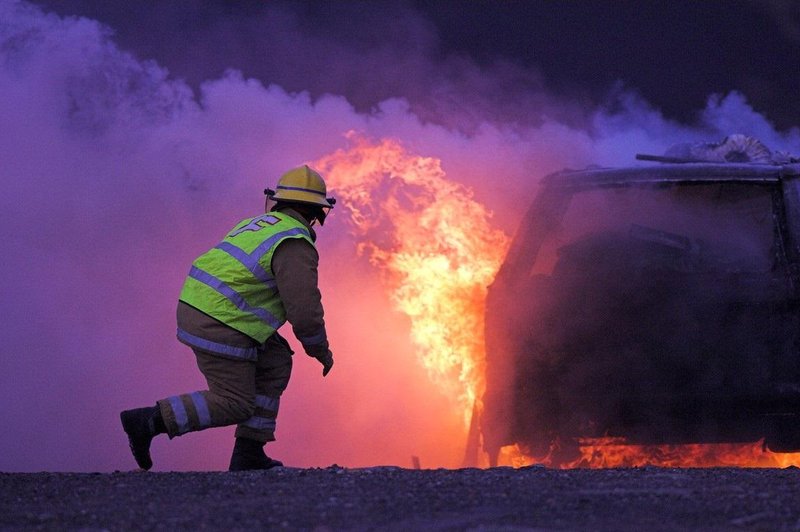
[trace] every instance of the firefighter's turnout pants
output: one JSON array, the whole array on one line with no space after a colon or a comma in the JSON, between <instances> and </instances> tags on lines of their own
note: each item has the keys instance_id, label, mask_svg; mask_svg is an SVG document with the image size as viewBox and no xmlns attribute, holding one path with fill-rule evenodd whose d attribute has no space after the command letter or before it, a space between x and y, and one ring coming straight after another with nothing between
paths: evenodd
<instances>
[{"instance_id":1,"label":"firefighter's turnout pants","mask_svg":"<svg viewBox=\"0 0 800 532\"><path fill-rule=\"evenodd\" d=\"M178 338L194 350L198 366L207 381L208 389L170 397L157 401L170 438L190 432L213 427L237 424L235 436L262 442L273 441L280 398L290 379L293 353L287 341L276 332L262 345L234 330L220 324L209 326L200 319L200 328L193 318L197 314L178 309ZM217 341L206 341L209 336L214 337Z\"/></svg>"}]
</instances>

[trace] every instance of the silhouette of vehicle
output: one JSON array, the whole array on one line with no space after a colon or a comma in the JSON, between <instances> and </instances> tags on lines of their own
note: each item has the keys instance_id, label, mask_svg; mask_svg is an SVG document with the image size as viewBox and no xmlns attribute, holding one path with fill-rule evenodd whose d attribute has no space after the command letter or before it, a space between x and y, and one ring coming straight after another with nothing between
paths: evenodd
<instances>
[{"instance_id":1,"label":"silhouette of vehicle","mask_svg":"<svg viewBox=\"0 0 800 532\"><path fill-rule=\"evenodd\" d=\"M636 156L648 162L625 168L593 168L555 173L545 178L488 293L486 309L486 389L479 423L485 449L494 465L501 447L516 443L533 456L545 456L555 443L566 461L583 438L622 437L627 444L672 444L764 441L765 448L775 452L800 451L800 163L786 154L773 153L753 138L734 135L717 144L679 145L662 156Z\"/></svg>"}]
</instances>

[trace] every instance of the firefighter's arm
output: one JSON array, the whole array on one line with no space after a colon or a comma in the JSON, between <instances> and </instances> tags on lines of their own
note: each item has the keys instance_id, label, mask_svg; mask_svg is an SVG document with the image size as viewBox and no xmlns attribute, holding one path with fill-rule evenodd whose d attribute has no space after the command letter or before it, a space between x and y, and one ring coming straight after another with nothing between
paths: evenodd
<instances>
[{"instance_id":1,"label":"firefighter's arm","mask_svg":"<svg viewBox=\"0 0 800 532\"><path fill-rule=\"evenodd\" d=\"M294 334L301 343L306 353L320 362L323 366L323 376L327 375L333 365L333 357L328 343L324 320L324 313L318 283L318 267L319 257L315 248L304 239L287 239L278 246L272 258L272 268L280 297L286 311L287 321L291 324Z\"/></svg>"}]
</instances>

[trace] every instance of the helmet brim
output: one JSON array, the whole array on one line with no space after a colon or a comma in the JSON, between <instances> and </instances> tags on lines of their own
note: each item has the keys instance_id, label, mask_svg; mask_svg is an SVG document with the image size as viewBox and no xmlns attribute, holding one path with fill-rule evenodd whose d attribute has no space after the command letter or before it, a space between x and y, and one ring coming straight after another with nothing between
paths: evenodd
<instances>
[{"instance_id":1,"label":"helmet brim","mask_svg":"<svg viewBox=\"0 0 800 532\"><path fill-rule=\"evenodd\" d=\"M330 198L326 198L324 193L308 189L304 189L299 187L289 187L280 185L276 188L279 189L269 197L275 201L299 203L318 206L325 208L333 208L336 199Z\"/></svg>"}]
</instances>

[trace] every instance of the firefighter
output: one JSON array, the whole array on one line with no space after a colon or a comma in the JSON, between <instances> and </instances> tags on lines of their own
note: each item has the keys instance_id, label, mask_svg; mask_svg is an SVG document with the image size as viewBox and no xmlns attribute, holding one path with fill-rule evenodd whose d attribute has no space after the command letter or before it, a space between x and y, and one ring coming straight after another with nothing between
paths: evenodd
<instances>
[{"instance_id":1,"label":"firefighter","mask_svg":"<svg viewBox=\"0 0 800 532\"><path fill-rule=\"evenodd\" d=\"M277 330L288 320L305 353L321 362L323 378L334 366L323 318L323 309L317 282L318 257L313 226L318 221L322 226L336 199L328 198L323 177L306 165L291 170L280 177L275 191L267 188L265 214L240 221L218 245L194 260L180 294L177 312L177 339L194 350L199 369L207 380L208 389L161 399L154 406L122 411L120 417L136 462L144 470L151 469L150 444L155 435L166 433L170 439L189 432L237 424L229 471L268 469L283 464L265 455L264 444L273 440L281 396L290 378L293 351Z\"/></svg>"}]
</instances>

